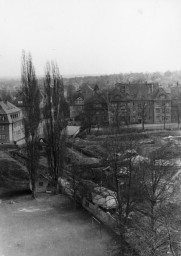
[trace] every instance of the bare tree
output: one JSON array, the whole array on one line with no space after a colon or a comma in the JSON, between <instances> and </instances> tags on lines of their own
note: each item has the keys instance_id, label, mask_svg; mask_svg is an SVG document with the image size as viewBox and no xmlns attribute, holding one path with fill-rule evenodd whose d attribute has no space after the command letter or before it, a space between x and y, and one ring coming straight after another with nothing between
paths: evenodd
<instances>
[{"instance_id":1,"label":"bare tree","mask_svg":"<svg viewBox=\"0 0 181 256\"><path fill-rule=\"evenodd\" d=\"M76 209L78 202L80 203L82 202L83 194L82 175L82 171L79 164L73 155L72 153L71 165L69 167L67 166L68 169L64 173L65 178L67 177L68 179L68 183L64 185L64 188L63 188L68 195L70 195L71 199L72 199L74 211Z\"/></svg>"},{"instance_id":2,"label":"bare tree","mask_svg":"<svg viewBox=\"0 0 181 256\"><path fill-rule=\"evenodd\" d=\"M171 107L173 112L172 113L173 116L177 119L178 127L179 129L180 127L181 111L181 94L180 91L176 97L172 99L172 107Z\"/></svg>"},{"instance_id":3,"label":"bare tree","mask_svg":"<svg viewBox=\"0 0 181 256\"><path fill-rule=\"evenodd\" d=\"M7 88L3 88L1 89L0 90L1 100L5 101L9 101L12 102L13 100L12 92L11 91L6 89Z\"/></svg>"},{"instance_id":4,"label":"bare tree","mask_svg":"<svg viewBox=\"0 0 181 256\"><path fill-rule=\"evenodd\" d=\"M121 108L124 103L116 101L112 103L110 101L109 106L109 114L111 118L112 124L115 124L118 132L119 134L119 131L121 124L125 121L123 117L123 114ZM125 112L124 115L125 117Z\"/></svg>"},{"instance_id":5,"label":"bare tree","mask_svg":"<svg viewBox=\"0 0 181 256\"><path fill-rule=\"evenodd\" d=\"M180 102L178 102L175 108L176 109L176 113L177 117L178 128L180 128L180 121L181 113L181 109Z\"/></svg>"},{"instance_id":6,"label":"bare tree","mask_svg":"<svg viewBox=\"0 0 181 256\"><path fill-rule=\"evenodd\" d=\"M166 103L164 100L162 103L162 112L163 116L162 117L164 125L164 130L166 128L166 124L165 126L166 122Z\"/></svg>"},{"instance_id":7,"label":"bare tree","mask_svg":"<svg viewBox=\"0 0 181 256\"><path fill-rule=\"evenodd\" d=\"M168 205L174 197L177 189L177 183L172 180L174 173L174 165L163 159L165 155L165 148L162 148L158 151L148 157L143 157L135 153L140 150L136 146L136 140L121 141L119 137L116 136L108 141L108 145L107 149L108 155L106 157L113 175L114 176L113 189L115 193L117 205L116 213L117 225L120 241L118 248L119 252L123 255L146 255L151 256L162 255L166 255L167 251L171 251L173 256L177 255L178 247L178 237L175 230L173 228L173 222L171 217L167 214L170 210ZM133 250L135 250L133 254L131 254Z\"/></svg>"},{"instance_id":8,"label":"bare tree","mask_svg":"<svg viewBox=\"0 0 181 256\"><path fill-rule=\"evenodd\" d=\"M119 253L124 256L125 255L131 255L127 252L133 251L129 245L127 240L127 236L130 225L130 217L135 211L135 206L140 200L140 194L141 194L138 181L138 177L136 159L137 155L136 150L136 144L134 140L123 141L116 135L112 138L111 138L106 142L108 155L105 157L108 162L113 178L113 189L115 193L117 205L116 213L117 227L117 232L119 235L120 242L118 247Z\"/></svg>"},{"instance_id":9,"label":"bare tree","mask_svg":"<svg viewBox=\"0 0 181 256\"><path fill-rule=\"evenodd\" d=\"M163 149L162 152L157 152L150 157L150 160L140 166L140 181L139 185L142 191L143 199L142 204L138 204L133 220L133 231L131 234L132 238L130 240L135 246L140 255L157 256L166 255L169 250L173 256L177 255L178 247L178 242L176 238L176 232L173 232L173 226L174 218L170 217L168 213L171 209L169 208L169 203L172 202L173 196L175 195L175 191L177 187L172 178L174 171L174 166L167 163L168 162L159 158L164 155ZM173 216L176 213L172 212ZM171 210L174 211L174 208Z\"/></svg>"},{"instance_id":10,"label":"bare tree","mask_svg":"<svg viewBox=\"0 0 181 256\"><path fill-rule=\"evenodd\" d=\"M70 104L72 104L73 100L73 96L76 91L76 89L74 85L73 84L69 84L67 87L67 99Z\"/></svg>"},{"instance_id":11,"label":"bare tree","mask_svg":"<svg viewBox=\"0 0 181 256\"><path fill-rule=\"evenodd\" d=\"M48 162L50 175L51 175L52 179L53 192L56 194L58 191L58 179L62 172L63 168L65 153L66 149L65 144L65 139L66 135L65 130L67 123L65 118L66 106L64 95L64 89L63 80L59 72L58 66L54 63L51 64L47 63L46 67L44 83L45 97L45 107L44 111L45 125L45 135L47 143L46 151L47 155Z\"/></svg>"},{"instance_id":12,"label":"bare tree","mask_svg":"<svg viewBox=\"0 0 181 256\"><path fill-rule=\"evenodd\" d=\"M147 116L148 111L148 107L149 101L140 100L142 101L139 103L139 111L138 109L139 113L140 117L141 117L142 129L144 132L146 118Z\"/></svg>"},{"instance_id":13,"label":"bare tree","mask_svg":"<svg viewBox=\"0 0 181 256\"><path fill-rule=\"evenodd\" d=\"M22 90L24 105L24 124L25 132L26 150L28 158L27 167L29 172L30 178L30 183L32 187L32 197L36 199L36 189L37 171L39 159L38 140L38 128L40 120L40 110L39 106L40 102L40 93L34 67L32 62L31 53L27 57L23 51L22 58L22 67L21 76L22 86Z\"/></svg>"}]
</instances>

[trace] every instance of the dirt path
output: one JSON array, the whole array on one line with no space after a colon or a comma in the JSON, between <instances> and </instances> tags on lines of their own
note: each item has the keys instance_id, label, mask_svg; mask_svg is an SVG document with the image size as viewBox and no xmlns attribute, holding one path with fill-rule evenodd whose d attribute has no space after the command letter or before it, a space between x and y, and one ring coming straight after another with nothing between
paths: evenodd
<instances>
[{"instance_id":1,"label":"dirt path","mask_svg":"<svg viewBox=\"0 0 181 256\"><path fill-rule=\"evenodd\" d=\"M2 201L0 205L0 256L70 256L101 256L106 255L107 244L110 244L110 237L104 230L102 233L102 240L100 236L99 230L92 225L90 215L81 210L73 211L68 199L68 198L62 195L53 196L45 194L43 194L36 200L31 200L29 196L13 198L13 202L9 200Z\"/></svg>"}]
</instances>

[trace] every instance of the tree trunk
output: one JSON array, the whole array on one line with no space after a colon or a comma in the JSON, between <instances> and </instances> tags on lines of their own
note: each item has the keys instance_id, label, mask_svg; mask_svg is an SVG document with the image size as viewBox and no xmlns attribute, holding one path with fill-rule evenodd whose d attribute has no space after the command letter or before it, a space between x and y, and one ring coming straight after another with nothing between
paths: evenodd
<instances>
[{"instance_id":1,"label":"tree trunk","mask_svg":"<svg viewBox=\"0 0 181 256\"><path fill-rule=\"evenodd\" d=\"M180 119L178 114L178 129L179 127L180 123Z\"/></svg>"},{"instance_id":2,"label":"tree trunk","mask_svg":"<svg viewBox=\"0 0 181 256\"><path fill-rule=\"evenodd\" d=\"M53 187L52 191L54 195L57 195L59 193L59 189L58 178L54 178Z\"/></svg>"},{"instance_id":3,"label":"tree trunk","mask_svg":"<svg viewBox=\"0 0 181 256\"><path fill-rule=\"evenodd\" d=\"M76 210L77 206L77 200L76 202L77 198L76 195L76 191L74 192L73 201L73 209Z\"/></svg>"},{"instance_id":4,"label":"tree trunk","mask_svg":"<svg viewBox=\"0 0 181 256\"><path fill-rule=\"evenodd\" d=\"M35 199L37 198L36 189L36 182L34 178L35 177L31 177L31 186L32 194L32 198Z\"/></svg>"},{"instance_id":5,"label":"tree trunk","mask_svg":"<svg viewBox=\"0 0 181 256\"><path fill-rule=\"evenodd\" d=\"M131 186L132 178L132 174L131 176L132 172L132 167L130 162L129 171L129 180L126 193L126 198L127 202L126 203L126 212L125 225L126 223L127 222L130 211L130 198L131 200L130 196Z\"/></svg>"},{"instance_id":6,"label":"tree trunk","mask_svg":"<svg viewBox=\"0 0 181 256\"><path fill-rule=\"evenodd\" d=\"M164 131L165 129L165 116L164 118Z\"/></svg>"},{"instance_id":7,"label":"tree trunk","mask_svg":"<svg viewBox=\"0 0 181 256\"><path fill-rule=\"evenodd\" d=\"M144 132L144 120L142 120L142 129Z\"/></svg>"}]
</instances>

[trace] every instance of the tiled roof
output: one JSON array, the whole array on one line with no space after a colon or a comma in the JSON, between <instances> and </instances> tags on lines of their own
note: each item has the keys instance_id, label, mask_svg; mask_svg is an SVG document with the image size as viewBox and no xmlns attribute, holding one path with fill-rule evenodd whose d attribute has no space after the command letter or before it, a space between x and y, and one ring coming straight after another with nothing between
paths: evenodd
<instances>
[{"instance_id":1,"label":"tiled roof","mask_svg":"<svg viewBox=\"0 0 181 256\"><path fill-rule=\"evenodd\" d=\"M7 101L6 102L4 101L0 101L0 114L9 114L17 112L21 111L20 110L20 109L11 103Z\"/></svg>"},{"instance_id":2,"label":"tiled roof","mask_svg":"<svg viewBox=\"0 0 181 256\"><path fill-rule=\"evenodd\" d=\"M106 104L106 98L103 96L106 96L101 94L101 93L95 93L95 94L87 99L87 102L97 103Z\"/></svg>"},{"instance_id":3,"label":"tiled roof","mask_svg":"<svg viewBox=\"0 0 181 256\"><path fill-rule=\"evenodd\" d=\"M115 101L120 99L121 100L142 100L147 99L147 100L151 99L151 94L149 93L149 89L148 84L117 84L116 88L115 88L111 91L110 96L111 101ZM121 90L121 86L125 86L125 92L122 92Z\"/></svg>"}]
</instances>

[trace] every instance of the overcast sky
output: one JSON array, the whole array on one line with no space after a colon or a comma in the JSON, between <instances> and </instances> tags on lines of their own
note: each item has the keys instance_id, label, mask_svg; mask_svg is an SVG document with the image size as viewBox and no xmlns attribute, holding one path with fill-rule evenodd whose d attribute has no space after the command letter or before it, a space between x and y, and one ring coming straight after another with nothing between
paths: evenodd
<instances>
[{"instance_id":1,"label":"overcast sky","mask_svg":"<svg viewBox=\"0 0 181 256\"><path fill-rule=\"evenodd\" d=\"M20 76L21 68L21 54L23 49L27 52L31 52L37 75L44 75L44 68L47 61L52 59L58 63L62 75L99 74L106 74L126 72L147 72L173 70L181 70L181 0L0 0L0 77L12 76Z\"/></svg>"}]
</instances>

